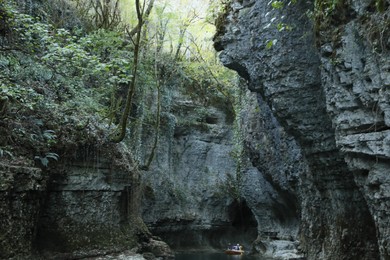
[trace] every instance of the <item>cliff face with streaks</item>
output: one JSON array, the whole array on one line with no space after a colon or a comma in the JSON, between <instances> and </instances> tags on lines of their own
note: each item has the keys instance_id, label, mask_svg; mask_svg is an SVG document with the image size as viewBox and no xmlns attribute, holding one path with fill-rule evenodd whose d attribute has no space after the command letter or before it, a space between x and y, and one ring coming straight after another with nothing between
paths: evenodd
<instances>
[{"instance_id":1,"label":"cliff face with streaks","mask_svg":"<svg viewBox=\"0 0 390 260\"><path fill-rule=\"evenodd\" d=\"M269 163L257 168L248 159L248 154L244 155L240 167L233 155L237 150L237 141L234 136L235 126L226 110L210 105L205 106L190 100L176 99L170 118L174 123L173 131L163 129L156 158L149 172L144 173L145 190L142 208L144 221L154 233L159 235L175 249L220 249L235 241L240 242L247 251L259 251L271 256L288 254L296 256L295 246L298 234L299 212L296 196L292 187L296 187L298 171L305 171L305 161L301 161L302 157L295 141L289 138L274 118L263 116L260 112L268 108L258 105L256 96L245 92L245 104L239 116L243 125L251 125L242 130L243 144L263 147L262 151L267 158L260 157L257 165L261 165L265 160ZM184 127L179 126L183 119L203 123ZM274 172L283 173L276 179L269 178L267 173ZM258 134L260 128L264 128L264 135ZM258 243L252 248L252 243L259 237ZM236 171L239 166L242 172ZM199 114L199 108L204 112Z\"/></svg>"},{"instance_id":2,"label":"cliff face with streaks","mask_svg":"<svg viewBox=\"0 0 390 260\"><path fill-rule=\"evenodd\" d=\"M302 171L298 177L297 196L301 210L300 237L301 247L309 259L389 259L389 253L389 129L389 108L388 35L383 26L388 25L387 10L379 14L368 1L351 1L337 11L326 26L313 28L313 22L304 15L312 6L299 3L276 10L266 1L233 1L222 21L215 39L215 46L224 65L235 70L248 81L250 89L266 102L272 114L290 137L296 141L308 163L308 171ZM259 161L261 150L250 146L255 164ZM270 173L268 178L275 179L277 174ZM292 30L277 31L283 26Z\"/></svg>"},{"instance_id":3,"label":"cliff face with streaks","mask_svg":"<svg viewBox=\"0 0 390 260\"><path fill-rule=\"evenodd\" d=\"M33 246L31 242L34 240L37 230L37 226L39 219L40 210L42 203L42 198L46 189L46 178L40 169L31 167L16 167L1 163L0 166L0 174L1 178L0 187L0 214L1 218L0 227L1 232L0 245L1 250L0 255L0 259L7 259L18 253L19 255L28 254L33 250Z\"/></svg>"},{"instance_id":4,"label":"cliff face with streaks","mask_svg":"<svg viewBox=\"0 0 390 260\"><path fill-rule=\"evenodd\" d=\"M142 227L129 223L131 214L140 209L145 223L153 233L160 235L174 248L224 248L229 242L242 241L246 250L287 259L301 256L299 249L310 259L390 259L389 198L390 116L390 69L387 1L382 12L378 12L372 2L367 0L343 2L323 25L302 15L313 6L301 3L274 10L266 0L233 1L221 24L215 39L215 46L224 65L237 71L247 82L252 94L248 94L239 115L243 141L246 149L239 164L234 158L237 144L231 112L222 104L207 104L187 98L183 93L175 97L171 110L162 116L162 126L155 158L148 172L138 172L126 146L104 146L100 137L83 140L84 132L98 133L99 129L87 124L85 129L67 130L74 128L75 122L70 120L59 138L61 160L47 168L32 160L36 154L20 159L9 156L2 150L0 169L0 213L1 217L0 258L20 257L28 258L38 250L45 257L76 258L122 251L130 248L163 257L171 257L169 248L147 232L135 235L134 230ZM7 132L35 118L24 117L18 125L6 120L0 121L1 145L9 143ZM150 154L153 132L144 128L142 157ZM142 205L133 205L130 201L137 201L143 194ZM8 67L8 57L3 58L1 67ZM141 192L133 192L134 188L140 189L140 183L145 184ZM81 139L72 139L75 130ZM67 149L68 157L63 156L62 149ZM46 129L54 129L50 122ZM1 100L2 111L6 101Z\"/></svg>"}]
</instances>

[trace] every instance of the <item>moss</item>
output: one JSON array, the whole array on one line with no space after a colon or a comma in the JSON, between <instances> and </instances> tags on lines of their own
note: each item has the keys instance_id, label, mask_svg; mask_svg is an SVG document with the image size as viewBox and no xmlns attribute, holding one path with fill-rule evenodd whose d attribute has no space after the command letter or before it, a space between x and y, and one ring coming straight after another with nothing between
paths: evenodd
<instances>
[{"instance_id":1,"label":"moss","mask_svg":"<svg viewBox=\"0 0 390 260\"><path fill-rule=\"evenodd\" d=\"M214 43L214 47L217 51L221 51L223 48L220 43L219 38L220 37L225 34L226 30L226 24L227 18L229 14L232 10L231 3L233 1L227 1L224 6L223 10L218 16L215 22L216 30L216 32L213 38Z\"/></svg>"},{"instance_id":2,"label":"moss","mask_svg":"<svg viewBox=\"0 0 390 260\"><path fill-rule=\"evenodd\" d=\"M376 8L377 11L381 13L385 11L386 5L385 0L376 0L375 4Z\"/></svg>"},{"instance_id":3,"label":"moss","mask_svg":"<svg viewBox=\"0 0 390 260\"><path fill-rule=\"evenodd\" d=\"M388 29L390 25L390 19L388 15L388 12L380 13L375 15L371 15L364 17L361 21L365 30L363 31L369 32L361 36L366 37L366 39L370 45L373 51L377 53L382 53L390 49L390 45L387 40L390 36L390 32Z\"/></svg>"},{"instance_id":4,"label":"moss","mask_svg":"<svg viewBox=\"0 0 390 260\"><path fill-rule=\"evenodd\" d=\"M327 1L316 0L313 13L314 23L314 30L316 37L317 46L321 46L322 42L331 42L335 51L341 44L341 37L344 25L357 16L357 15L351 7L349 1L345 0L325 0ZM358 19L367 34L361 35L371 45L373 52L381 53L390 48L384 39L389 38L388 28L390 24L390 20L386 11L389 8L387 2L380 0L373 0L371 4L367 8L367 12ZM334 53L331 58L336 59Z\"/></svg>"},{"instance_id":5,"label":"moss","mask_svg":"<svg viewBox=\"0 0 390 260\"><path fill-rule=\"evenodd\" d=\"M319 47L322 41L331 42L336 46L339 44L340 40L337 29L333 28L342 26L348 22L353 15L354 17L354 11L350 7L346 0L316 0L314 4L313 19L314 17L314 30L316 37L316 42Z\"/></svg>"},{"instance_id":6,"label":"moss","mask_svg":"<svg viewBox=\"0 0 390 260\"><path fill-rule=\"evenodd\" d=\"M148 185L145 185L143 189L143 194L147 200L155 200L156 198L154 191L152 187Z\"/></svg>"},{"instance_id":7,"label":"moss","mask_svg":"<svg viewBox=\"0 0 390 260\"><path fill-rule=\"evenodd\" d=\"M9 14L6 10L4 6L4 3L0 3L0 36L4 37L5 36L10 32L9 19Z\"/></svg>"}]
</instances>

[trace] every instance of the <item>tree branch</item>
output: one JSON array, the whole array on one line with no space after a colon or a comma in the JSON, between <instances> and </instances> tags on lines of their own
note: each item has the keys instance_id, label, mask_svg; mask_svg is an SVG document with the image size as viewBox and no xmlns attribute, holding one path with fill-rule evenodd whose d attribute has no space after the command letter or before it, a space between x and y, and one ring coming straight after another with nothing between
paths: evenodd
<instances>
[{"instance_id":1,"label":"tree branch","mask_svg":"<svg viewBox=\"0 0 390 260\"><path fill-rule=\"evenodd\" d=\"M145 17L142 20L142 25L140 26L143 26L143 24L148 18L152 10L154 3L155 0L150 0L149 4L143 16ZM129 37L132 38L137 32L138 23L137 26L130 31L129 32L127 28L126 30L127 32ZM138 4L139 6L139 1L137 0ZM137 17L138 15L138 10L137 12ZM141 10L140 11L141 13Z\"/></svg>"}]
</instances>

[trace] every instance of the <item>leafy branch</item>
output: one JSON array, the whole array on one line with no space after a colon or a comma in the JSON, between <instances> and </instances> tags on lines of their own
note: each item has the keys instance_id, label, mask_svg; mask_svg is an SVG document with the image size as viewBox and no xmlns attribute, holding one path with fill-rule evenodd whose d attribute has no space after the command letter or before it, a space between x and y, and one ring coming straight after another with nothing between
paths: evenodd
<instances>
[{"instance_id":1,"label":"leafy branch","mask_svg":"<svg viewBox=\"0 0 390 260\"><path fill-rule=\"evenodd\" d=\"M59 155L55 153L51 152L47 152L49 153L45 153L45 156L35 156L34 159L40 162L42 166L47 167L49 163L49 159L51 159L57 161L58 161L59 157Z\"/></svg>"}]
</instances>

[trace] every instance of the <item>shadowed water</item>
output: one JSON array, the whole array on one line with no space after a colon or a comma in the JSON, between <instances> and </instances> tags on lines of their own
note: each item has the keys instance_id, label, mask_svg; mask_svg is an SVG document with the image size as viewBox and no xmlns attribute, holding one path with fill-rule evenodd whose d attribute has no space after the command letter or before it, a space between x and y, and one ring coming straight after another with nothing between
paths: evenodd
<instances>
[{"instance_id":1,"label":"shadowed water","mask_svg":"<svg viewBox=\"0 0 390 260\"><path fill-rule=\"evenodd\" d=\"M272 258L264 258L260 256L239 255L226 255L225 253L221 252L222 253L214 252L192 252L184 253L186 252L175 253L175 260L256 260L269 260Z\"/></svg>"}]
</instances>

